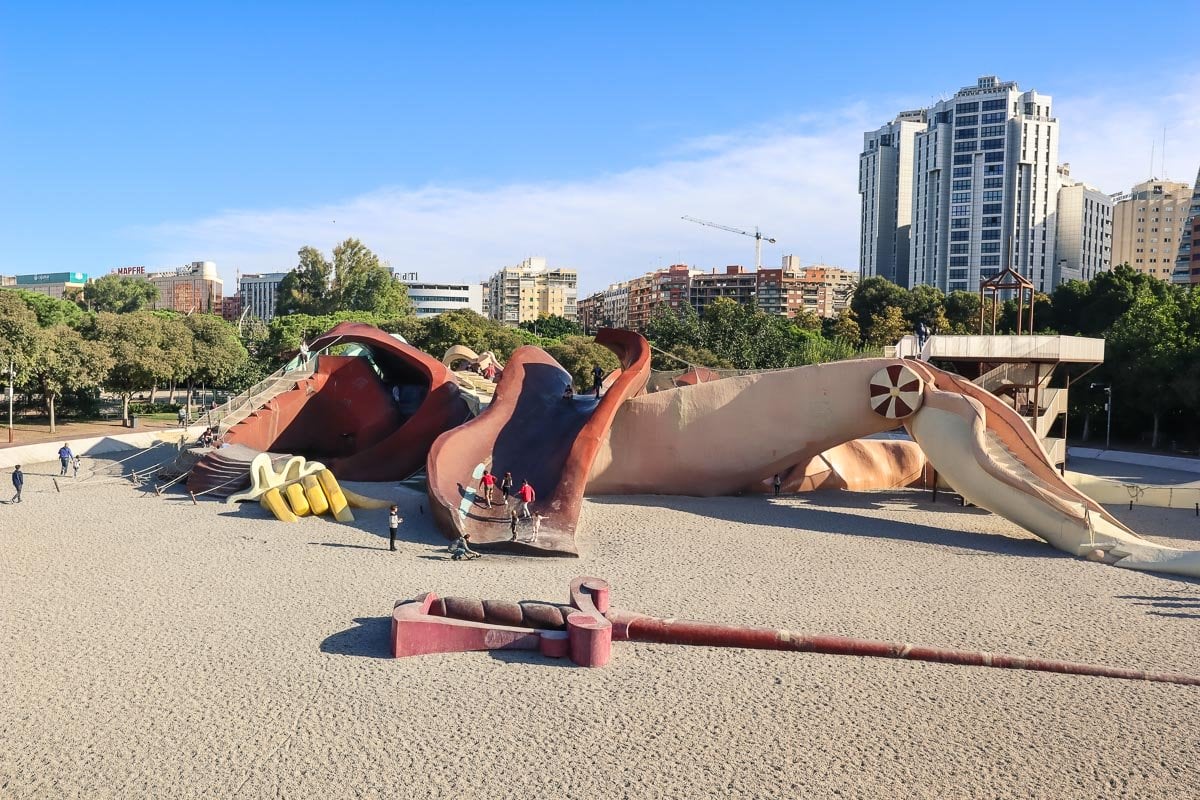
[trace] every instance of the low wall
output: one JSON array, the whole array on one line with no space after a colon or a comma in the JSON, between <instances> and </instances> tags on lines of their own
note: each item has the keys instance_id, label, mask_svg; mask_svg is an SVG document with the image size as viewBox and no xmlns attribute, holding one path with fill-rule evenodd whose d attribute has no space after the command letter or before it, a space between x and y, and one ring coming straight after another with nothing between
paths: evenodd
<instances>
[{"instance_id":1,"label":"low wall","mask_svg":"<svg viewBox=\"0 0 1200 800\"><path fill-rule=\"evenodd\" d=\"M95 437L71 438L0 449L0 468L9 469L17 465L44 463L57 461L57 454L63 442L68 443L74 453L79 456L92 457L114 452L148 448L161 441L177 442L184 432L180 427ZM186 436L189 441L198 438L206 426L198 425L187 429Z\"/></svg>"},{"instance_id":2,"label":"low wall","mask_svg":"<svg viewBox=\"0 0 1200 800\"><path fill-rule=\"evenodd\" d=\"M1071 447L1068 451L1069 457L1107 461L1168 469L1196 473L1200 473L1200 459L1168 456L1147 453L1089 448Z\"/></svg>"}]
</instances>

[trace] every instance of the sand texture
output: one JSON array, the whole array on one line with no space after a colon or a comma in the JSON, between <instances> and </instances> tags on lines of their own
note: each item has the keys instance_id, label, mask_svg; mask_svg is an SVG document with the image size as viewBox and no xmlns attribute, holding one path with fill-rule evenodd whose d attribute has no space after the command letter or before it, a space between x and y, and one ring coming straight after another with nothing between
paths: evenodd
<instances>
[{"instance_id":1,"label":"sand texture","mask_svg":"<svg viewBox=\"0 0 1200 800\"><path fill-rule=\"evenodd\" d=\"M292 526L267 518L260 508L148 495L126 484L88 481L54 493L47 465L33 466L22 505L0 505L0 798L616 798L1183 798L1200 796L1200 688L1071 676L832 656L615 643L611 665L590 671L522 652L452 654L397 660L387 657L392 602L432 589L446 595L563 600L571 577L586 573L610 580L614 605L653 614L1200 673L1200 584L1072 560L995 516L915 492L731 498L605 498L584 502L581 559L487 557L466 564L446 560L422 494L381 485L351 484L364 492L398 498L405 519L398 553L387 552L385 511L360 511L355 525L310 518ZM1185 512L1142 509L1120 517L1169 544L1200 548L1200 520Z\"/></svg>"}]
</instances>

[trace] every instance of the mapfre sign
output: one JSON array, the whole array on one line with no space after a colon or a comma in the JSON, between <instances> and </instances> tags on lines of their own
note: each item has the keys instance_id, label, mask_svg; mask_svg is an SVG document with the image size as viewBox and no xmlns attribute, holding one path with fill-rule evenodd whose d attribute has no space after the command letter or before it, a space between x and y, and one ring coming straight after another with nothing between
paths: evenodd
<instances>
[{"instance_id":1,"label":"mapfre sign","mask_svg":"<svg viewBox=\"0 0 1200 800\"><path fill-rule=\"evenodd\" d=\"M123 267L114 268L113 274L120 275L145 275L145 266L127 266Z\"/></svg>"}]
</instances>

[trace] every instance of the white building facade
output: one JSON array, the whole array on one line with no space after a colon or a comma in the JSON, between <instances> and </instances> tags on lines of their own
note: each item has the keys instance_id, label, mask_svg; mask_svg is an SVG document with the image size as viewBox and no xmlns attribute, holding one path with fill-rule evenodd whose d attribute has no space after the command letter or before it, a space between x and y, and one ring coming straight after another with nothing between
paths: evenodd
<instances>
[{"instance_id":1,"label":"white building facade","mask_svg":"<svg viewBox=\"0 0 1200 800\"><path fill-rule=\"evenodd\" d=\"M862 278L878 276L903 286L909 285L910 232L912 207L913 156L916 134L926 129L926 110L904 111L891 122L874 131L865 133L859 166L859 191L861 198L860 255L860 274Z\"/></svg>"},{"instance_id":2,"label":"white building facade","mask_svg":"<svg viewBox=\"0 0 1200 800\"><path fill-rule=\"evenodd\" d=\"M239 276L239 292L242 310L266 322L270 322L276 314L277 295L279 284L288 273L283 271L274 273L244 274Z\"/></svg>"},{"instance_id":3,"label":"white building facade","mask_svg":"<svg viewBox=\"0 0 1200 800\"><path fill-rule=\"evenodd\" d=\"M1058 123L1052 114L1052 99L1035 91L1022 92L1015 82L1002 82L994 76L984 76L974 86L961 89L954 97L929 108L927 129L915 134L909 286L928 283L945 291L977 290L981 279L991 277L1009 265L1030 279L1039 291L1049 291L1061 281L1055 247L1058 192Z\"/></svg>"},{"instance_id":4,"label":"white building facade","mask_svg":"<svg viewBox=\"0 0 1200 800\"><path fill-rule=\"evenodd\" d=\"M401 275L400 281L406 286L408 295L414 306L416 316L424 318L435 316L446 311L459 310L471 310L481 315L485 313L483 298L483 287L477 283L427 282L419 280L416 274Z\"/></svg>"},{"instance_id":5,"label":"white building facade","mask_svg":"<svg viewBox=\"0 0 1200 800\"><path fill-rule=\"evenodd\" d=\"M1113 217L1113 202L1111 197L1098 189L1071 178L1068 164L1059 168L1060 187L1058 193L1055 248L1057 260L1054 285L1071 280L1090 280L1098 274L1111 268Z\"/></svg>"}]
</instances>

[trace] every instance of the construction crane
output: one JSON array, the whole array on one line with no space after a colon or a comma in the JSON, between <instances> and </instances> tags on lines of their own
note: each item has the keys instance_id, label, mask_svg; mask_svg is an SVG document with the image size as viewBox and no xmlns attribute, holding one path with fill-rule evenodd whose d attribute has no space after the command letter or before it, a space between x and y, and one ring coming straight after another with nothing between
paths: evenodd
<instances>
[{"instance_id":1,"label":"construction crane","mask_svg":"<svg viewBox=\"0 0 1200 800\"><path fill-rule=\"evenodd\" d=\"M761 269L761 255L762 243L764 240L772 244L776 243L776 239L765 236L759 230L757 225L752 233L748 231L684 215L681 219L702 225L716 228L730 232L755 238L755 265L756 271Z\"/></svg>"}]
</instances>

